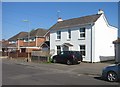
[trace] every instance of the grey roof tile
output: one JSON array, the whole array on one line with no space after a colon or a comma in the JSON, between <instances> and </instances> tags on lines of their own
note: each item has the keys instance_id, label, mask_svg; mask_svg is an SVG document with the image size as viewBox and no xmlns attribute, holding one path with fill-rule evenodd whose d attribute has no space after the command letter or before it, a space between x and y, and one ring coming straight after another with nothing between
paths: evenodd
<instances>
[{"instance_id":1,"label":"grey roof tile","mask_svg":"<svg viewBox=\"0 0 120 87\"><path fill-rule=\"evenodd\" d=\"M93 23L102 15L100 14L95 14L93 15L85 16L77 18L70 19L61 21L62 22L58 22L52 26L49 30L58 30L62 28L70 27L78 25L82 25L86 24Z\"/></svg>"}]
</instances>

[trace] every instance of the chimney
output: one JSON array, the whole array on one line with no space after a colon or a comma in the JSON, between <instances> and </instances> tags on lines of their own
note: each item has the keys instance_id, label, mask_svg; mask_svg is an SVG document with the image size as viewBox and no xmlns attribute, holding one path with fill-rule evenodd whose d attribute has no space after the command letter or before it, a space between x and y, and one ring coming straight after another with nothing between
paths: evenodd
<instances>
[{"instance_id":1,"label":"chimney","mask_svg":"<svg viewBox=\"0 0 120 87\"><path fill-rule=\"evenodd\" d=\"M62 18L59 17L57 21L58 22L64 21L62 19Z\"/></svg>"},{"instance_id":2,"label":"chimney","mask_svg":"<svg viewBox=\"0 0 120 87\"><path fill-rule=\"evenodd\" d=\"M101 9L99 9L98 14L104 14L104 11Z\"/></svg>"}]
</instances>

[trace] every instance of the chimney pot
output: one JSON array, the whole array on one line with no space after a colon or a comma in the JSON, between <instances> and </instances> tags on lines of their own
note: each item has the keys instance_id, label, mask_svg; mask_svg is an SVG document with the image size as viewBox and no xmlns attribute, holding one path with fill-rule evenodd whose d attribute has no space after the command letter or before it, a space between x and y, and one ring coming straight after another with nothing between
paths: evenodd
<instances>
[{"instance_id":1,"label":"chimney pot","mask_svg":"<svg viewBox=\"0 0 120 87\"><path fill-rule=\"evenodd\" d=\"M101 9L99 9L98 14L104 14L104 11Z\"/></svg>"},{"instance_id":2,"label":"chimney pot","mask_svg":"<svg viewBox=\"0 0 120 87\"><path fill-rule=\"evenodd\" d=\"M63 21L62 18L58 18L57 22L59 22Z\"/></svg>"}]
</instances>

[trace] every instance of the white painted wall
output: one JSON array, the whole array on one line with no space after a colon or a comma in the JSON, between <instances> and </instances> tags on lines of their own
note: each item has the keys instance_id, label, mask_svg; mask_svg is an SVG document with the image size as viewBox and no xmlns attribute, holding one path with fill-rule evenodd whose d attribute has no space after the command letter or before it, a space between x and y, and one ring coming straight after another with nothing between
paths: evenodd
<instances>
[{"instance_id":1,"label":"white painted wall","mask_svg":"<svg viewBox=\"0 0 120 87\"><path fill-rule=\"evenodd\" d=\"M56 49L55 50L55 54L57 54L57 50L56 46L59 45L61 45L65 43L69 43L73 45L73 47L70 47L70 50L75 51L80 51L80 45L86 45L86 55L84 59L83 60L83 61L87 61L90 62L91 60L91 56L90 58L91 54L91 25L86 25L86 26L79 26L71 28L65 29L61 29L61 40L57 40L57 35L55 31L51 31L50 36L50 50ZM80 27L82 28L83 27L87 28L86 29L86 36L85 40L81 40L79 37L79 31ZM71 39L68 39L68 29L71 29Z\"/></svg>"},{"instance_id":2,"label":"white painted wall","mask_svg":"<svg viewBox=\"0 0 120 87\"><path fill-rule=\"evenodd\" d=\"M83 60L83 61L92 62L90 61L95 62L100 62L100 57L102 56L106 57L108 56L112 56L116 55L114 53L114 44L113 46L112 42L117 39L117 30L116 28L109 25L106 20L104 16L105 15L101 15L101 17L97 20L93 26L92 25L80 26L73 27L66 29L61 29L61 40L57 40L57 36L56 31L51 31L50 34L50 50L55 50L55 54L53 55L57 54L57 50L56 46L59 45L61 45L65 43L69 43L73 45L74 46L70 48L70 50L79 51L80 51L80 47L78 46L82 45L86 45L86 55L84 59ZM86 36L85 40L80 40L79 37L79 31L80 27L86 27ZM68 36L68 29L71 29L71 38L69 41Z\"/></svg>"},{"instance_id":3,"label":"white painted wall","mask_svg":"<svg viewBox=\"0 0 120 87\"><path fill-rule=\"evenodd\" d=\"M108 24L106 19L105 18L104 14L102 14L100 18L96 21L94 26L93 29L95 33L95 53L94 60L92 61L97 62L101 61L100 60L100 57L103 56L105 57L110 56L115 56L114 51L114 46L112 42L117 39L117 29L114 27L112 27Z\"/></svg>"}]
</instances>

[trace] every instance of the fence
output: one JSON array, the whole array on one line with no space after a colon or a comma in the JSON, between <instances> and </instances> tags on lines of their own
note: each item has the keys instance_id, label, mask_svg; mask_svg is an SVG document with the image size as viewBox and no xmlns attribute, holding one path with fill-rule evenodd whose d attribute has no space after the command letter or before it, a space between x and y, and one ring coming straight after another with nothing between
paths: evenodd
<instances>
[{"instance_id":1,"label":"fence","mask_svg":"<svg viewBox=\"0 0 120 87\"><path fill-rule=\"evenodd\" d=\"M2 52L2 56L8 56L10 58L19 58L23 57L24 58L28 57L28 53L24 52L21 52L21 53L17 51L13 51L15 52ZM30 55L31 58L31 53L29 53Z\"/></svg>"},{"instance_id":2,"label":"fence","mask_svg":"<svg viewBox=\"0 0 120 87\"><path fill-rule=\"evenodd\" d=\"M49 60L50 56L49 51L32 51L31 55L31 59L32 61L43 62L49 62Z\"/></svg>"}]
</instances>

